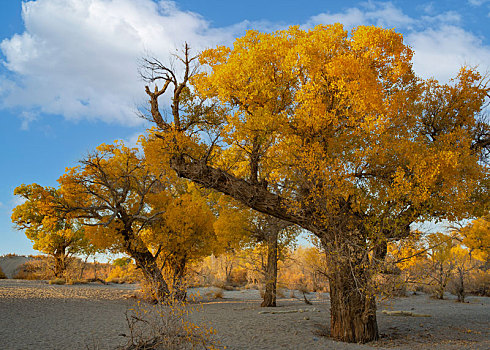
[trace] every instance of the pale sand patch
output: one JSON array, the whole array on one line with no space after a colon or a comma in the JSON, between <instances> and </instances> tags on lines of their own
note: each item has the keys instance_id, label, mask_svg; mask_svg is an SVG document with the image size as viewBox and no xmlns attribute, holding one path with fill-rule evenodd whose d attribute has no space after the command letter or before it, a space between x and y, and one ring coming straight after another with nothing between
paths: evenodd
<instances>
[{"instance_id":1,"label":"pale sand patch","mask_svg":"<svg viewBox=\"0 0 490 350\"><path fill-rule=\"evenodd\" d=\"M248 349L383 349L490 349L490 298L468 297L469 303L461 304L451 300L434 300L425 295L420 295L379 302L378 322L382 339L365 345L338 343L318 334L329 324L329 301L312 294L308 296L314 305L307 305L296 299L280 299L275 310L291 312L261 314L259 291L254 290L225 291L223 300L202 300L191 317L196 323L212 325L217 331L217 340L229 350ZM126 298L137 289L137 285L96 285L57 286L35 281L0 280L0 349L86 349L88 345L98 344L99 349L112 349L126 340L119 335L127 332L124 314L129 308L134 307L134 300ZM387 316L380 310L409 310L415 313L431 314L427 318ZM202 296L210 289L198 289Z\"/></svg>"}]
</instances>

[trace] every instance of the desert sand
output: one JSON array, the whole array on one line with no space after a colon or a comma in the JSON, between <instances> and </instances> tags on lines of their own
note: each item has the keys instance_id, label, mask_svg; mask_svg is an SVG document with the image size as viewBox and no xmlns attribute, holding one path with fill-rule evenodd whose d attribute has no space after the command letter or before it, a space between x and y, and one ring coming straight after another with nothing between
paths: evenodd
<instances>
[{"instance_id":1,"label":"desert sand","mask_svg":"<svg viewBox=\"0 0 490 350\"><path fill-rule=\"evenodd\" d=\"M291 291L285 291L286 297L279 299L277 308L259 308L260 299L258 290L224 291L224 299L211 300L208 287L188 291L202 296L196 311L191 314L192 321L214 327L217 332L216 340L228 349L403 349L490 349L490 299L482 297L468 297L468 303L458 303L448 294L449 300L435 300L424 294L380 301L378 305L378 321L381 339L366 345L338 343L328 338L329 310L328 294L309 294L313 305L307 305L298 298L291 298ZM44 281L0 280L0 349L85 349L90 348L113 349L127 340L121 335L128 333L124 313L135 306L136 301L133 297L138 285L95 284L77 285L50 285ZM383 310L403 310L421 314L429 314L430 317L391 316L383 313ZM270 310L277 313L262 313Z\"/></svg>"},{"instance_id":2,"label":"desert sand","mask_svg":"<svg viewBox=\"0 0 490 350\"><path fill-rule=\"evenodd\" d=\"M13 255L11 256L0 256L0 267L6 276L8 278L12 278L21 266L30 259L30 258L23 256L19 256Z\"/></svg>"}]
</instances>

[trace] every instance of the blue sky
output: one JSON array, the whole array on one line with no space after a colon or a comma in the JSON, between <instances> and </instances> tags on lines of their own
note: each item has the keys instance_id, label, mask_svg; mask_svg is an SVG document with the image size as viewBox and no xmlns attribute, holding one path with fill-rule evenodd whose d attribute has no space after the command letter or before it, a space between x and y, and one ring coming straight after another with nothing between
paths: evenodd
<instances>
[{"instance_id":1,"label":"blue sky","mask_svg":"<svg viewBox=\"0 0 490 350\"><path fill-rule=\"evenodd\" d=\"M138 59L149 53L166 61L186 40L196 51L219 44L228 45L248 29L270 31L297 25L308 28L321 23L341 22L348 28L364 24L394 28L404 34L405 41L415 50L414 69L423 78L433 77L446 82L464 65L478 66L483 73L490 70L490 0L398 1L262 1L190 0L174 1L130 0L45 0L27 1L9 0L0 2L0 146L2 165L0 175L0 255L8 253L27 254L35 253L30 242L23 233L13 229L10 219L11 210L19 202L12 194L16 186L35 182L45 186L57 186L56 180L68 166L72 166L97 145L120 139L132 144L148 125L136 117L135 110L145 104L143 85L137 74Z\"/></svg>"}]
</instances>

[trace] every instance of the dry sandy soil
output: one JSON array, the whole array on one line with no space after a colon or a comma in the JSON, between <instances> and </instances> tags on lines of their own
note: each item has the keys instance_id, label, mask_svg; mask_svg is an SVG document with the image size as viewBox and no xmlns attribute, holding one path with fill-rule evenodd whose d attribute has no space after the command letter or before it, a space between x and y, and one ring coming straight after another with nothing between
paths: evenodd
<instances>
[{"instance_id":1,"label":"dry sandy soil","mask_svg":"<svg viewBox=\"0 0 490 350\"><path fill-rule=\"evenodd\" d=\"M456 303L454 298L447 300L435 300L425 295L419 295L382 301L378 305L378 320L381 337L379 341L364 345L338 343L325 336L325 328L329 322L329 304L328 295L310 294L313 305L307 305L298 299L290 298L290 292L286 292L287 298L280 299L277 308L264 309L259 307L260 300L258 291L254 290L224 291L224 299L212 300L203 299L198 310L191 315L192 321L213 326L217 331L217 340L228 349L429 349L490 349L490 298L469 297L466 304ZM112 349L126 341L121 334L128 333L124 313L136 303L130 296L137 290L137 285L105 285L95 284L66 286L50 285L42 281L0 280L0 349L85 349L89 348ZM391 316L384 314L382 310L404 310L432 316L424 317ZM210 289L191 290L205 296ZM279 311L279 313L260 313L263 311Z\"/></svg>"}]
</instances>

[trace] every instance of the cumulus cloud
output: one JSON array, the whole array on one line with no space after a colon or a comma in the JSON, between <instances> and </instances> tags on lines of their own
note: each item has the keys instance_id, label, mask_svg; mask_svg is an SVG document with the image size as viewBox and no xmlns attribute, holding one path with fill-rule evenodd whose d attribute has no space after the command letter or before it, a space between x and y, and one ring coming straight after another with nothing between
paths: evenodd
<instances>
[{"instance_id":1,"label":"cumulus cloud","mask_svg":"<svg viewBox=\"0 0 490 350\"><path fill-rule=\"evenodd\" d=\"M198 14L181 10L170 0L37 0L24 3L22 12L25 28L24 32L3 40L0 45L4 65L8 74L0 77L0 108L20 108L21 128L28 129L31 122L41 119L44 113L61 115L68 119L93 119L133 126L143 124L143 120L136 116L135 109L145 103L146 98L137 71L139 59L147 54L157 57L164 62L168 62L172 53L176 53L187 41L196 53L202 49L220 44L228 45L248 28L254 28L266 31L281 29L285 25L266 22L255 23L244 21L228 28L213 28L208 20ZM432 10L417 18L409 16L391 2L378 2L370 1L338 13L322 13L310 18L303 26L307 28L322 23L342 22L349 29L362 24L372 24L404 31L406 41L415 51L414 65L416 72L424 77L435 77L445 82L457 72L461 64L479 65L483 72L489 69L490 48L484 45L481 39L462 28L460 15L454 12L436 13ZM476 4L484 0L469 0Z\"/></svg>"},{"instance_id":2,"label":"cumulus cloud","mask_svg":"<svg viewBox=\"0 0 490 350\"><path fill-rule=\"evenodd\" d=\"M367 2L339 13L324 13L311 17L305 26L312 26L321 23L341 22L348 29L361 25L375 25L387 28L394 28L405 33L405 41L414 51L414 69L417 74L425 78L435 78L443 82L447 82L456 75L460 68L465 65L473 67L477 66L482 73L486 73L490 68L488 64L490 60L490 47L484 45L483 41L475 35L459 26L462 18L458 13L451 11L431 15L427 14L417 18L408 16L391 2ZM432 7L425 7L425 13L433 13ZM483 0L469 0L475 3L483 3Z\"/></svg>"},{"instance_id":3,"label":"cumulus cloud","mask_svg":"<svg viewBox=\"0 0 490 350\"><path fill-rule=\"evenodd\" d=\"M406 15L399 9L390 2L368 2L361 4L361 7L350 8L341 13L322 13L310 18L306 25L312 26L321 23L326 24L339 22L343 24L346 28L351 29L356 26L361 25L374 25L389 28L397 27L398 28L404 28L411 27L416 21L412 18Z\"/></svg>"},{"instance_id":4,"label":"cumulus cloud","mask_svg":"<svg viewBox=\"0 0 490 350\"><path fill-rule=\"evenodd\" d=\"M172 1L131 0L38 0L24 3L22 9L25 31L1 42L0 48L5 58L4 64L14 78L0 77L0 102L4 108L20 106L25 109L42 113L59 114L69 119L88 118L133 125L143 122L134 113L135 107L145 100L137 71L139 58L148 53L166 61L171 53L175 53L182 48L184 42L188 42L195 51L221 43L231 43L237 31L242 31L247 24L240 24L231 28L214 29L197 13L180 11ZM29 122L33 120L33 112L28 112L23 120L23 128L27 128Z\"/></svg>"},{"instance_id":5,"label":"cumulus cloud","mask_svg":"<svg viewBox=\"0 0 490 350\"><path fill-rule=\"evenodd\" d=\"M435 77L440 80L445 82L455 76L461 66L477 67L483 73L489 70L488 62L490 62L490 47L483 45L482 40L474 35L456 26L447 25L439 28L430 28L426 30L409 34L406 38L407 42L414 48L414 68L419 75L426 77Z\"/></svg>"}]
</instances>

